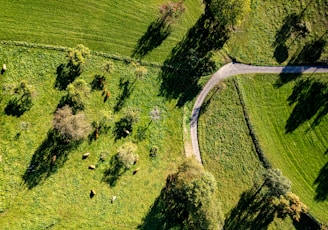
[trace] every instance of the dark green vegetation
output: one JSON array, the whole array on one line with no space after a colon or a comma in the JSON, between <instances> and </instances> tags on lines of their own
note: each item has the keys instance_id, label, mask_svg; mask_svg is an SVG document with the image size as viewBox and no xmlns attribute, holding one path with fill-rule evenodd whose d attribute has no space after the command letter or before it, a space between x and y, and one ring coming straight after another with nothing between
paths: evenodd
<instances>
[{"instance_id":1,"label":"dark green vegetation","mask_svg":"<svg viewBox=\"0 0 328 230\"><path fill-rule=\"evenodd\" d=\"M57 131L53 129L54 113L62 101L69 93L65 90L60 90L56 87L57 67L68 61L64 56L68 53L22 47L0 46L0 63L7 63L7 70L1 75L0 122L1 127L0 144L0 229L42 229L53 225L57 229L66 229L103 228L108 225L112 229L132 229L143 223L142 219L164 186L167 175L173 172L184 156L182 134L182 110L175 107L176 102L159 97L158 68L147 67L147 73L141 78L136 78L135 72L140 66L116 61L110 62L105 58L94 56L86 59L82 72L73 83L79 82L82 84L76 84L70 95L76 96L76 92L83 93L84 80L92 90L82 99L84 106L82 111L80 107L75 114L84 113L88 124L92 125L89 135L84 141L59 137ZM19 116L7 115L5 109L15 95L11 91L24 79L34 90L31 108ZM132 142L138 147L135 153L140 156L135 164L114 174L115 184L108 181L108 172L120 168L120 163L115 160L119 149L125 142ZM91 200L89 196L91 188L97 192ZM115 66L113 73L108 72L108 64ZM104 85L94 83L100 79L105 79ZM91 153L89 157L83 160L82 155L87 152ZM112 196L118 197L115 202L111 203ZM88 169L89 165L95 165L95 170ZM65 127L66 132L71 127Z\"/></svg>"},{"instance_id":2,"label":"dark green vegetation","mask_svg":"<svg viewBox=\"0 0 328 230\"><path fill-rule=\"evenodd\" d=\"M264 152L270 163L275 167L280 168L283 172L292 182L292 191L298 195L301 199L309 208L311 213L320 220L326 223L328 222L326 212L328 208L327 193L327 183L325 178L327 178L327 150L328 146L327 133L328 118L327 116L328 81L327 74L317 74L312 76L304 75L283 75L279 76L273 75L266 75L244 76L239 78L245 97L246 105L249 111L249 115L254 126ZM287 83L281 85L282 81Z\"/></svg>"},{"instance_id":3,"label":"dark green vegetation","mask_svg":"<svg viewBox=\"0 0 328 230\"><path fill-rule=\"evenodd\" d=\"M193 229L197 230L202 229L217 229L217 225L220 221L218 216L219 212L215 197L216 189L216 182L212 174L204 170L203 166L193 158L187 158L178 169L176 173L172 174L167 177L166 184L145 218L145 221L143 225L139 226L140 229Z\"/></svg>"}]
</instances>

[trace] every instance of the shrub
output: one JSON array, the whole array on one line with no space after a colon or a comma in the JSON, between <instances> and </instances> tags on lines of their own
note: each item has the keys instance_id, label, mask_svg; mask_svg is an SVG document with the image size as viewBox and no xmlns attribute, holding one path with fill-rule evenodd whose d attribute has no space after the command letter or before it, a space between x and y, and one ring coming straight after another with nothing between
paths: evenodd
<instances>
[{"instance_id":1,"label":"shrub","mask_svg":"<svg viewBox=\"0 0 328 230\"><path fill-rule=\"evenodd\" d=\"M78 141L82 140L87 137L88 133L90 132L91 128L90 124L86 121L85 114L81 112L75 115L72 113L72 109L67 105L63 106L65 107L59 108L57 109L54 116L53 125L55 130L65 142Z\"/></svg>"},{"instance_id":2,"label":"shrub","mask_svg":"<svg viewBox=\"0 0 328 230\"><path fill-rule=\"evenodd\" d=\"M139 158L139 155L134 153L137 151L137 146L131 142L127 142L120 147L119 147L118 151L117 158L122 165L126 168L129 168L137 162Z\"/></svg>"},{"instance_id":3,"label":"shrub","mask_svg":"<svg viewBox=\"0 0 328 230\"><path fill-rule=\"evenodd\" d=\"M11 115L19 117L20 116L25 112L31 109L32 105L33 105L32 100L32 98L35 92L34 88L25 81L22 81L14 87L13 92L14 95L9 102L5 109L5 111L7 115Z\"/></svg>"},{"instance_id":4,"label":"shrub","mask_svg":"<svg viewBox=\"0 0 328 230\"><path fill-rule=\"evenodd\" d=\"M135 75L137 79L142 79L144 75L145 76L147 74L148 70L146 67L140 66L136 68L135 71Z\"/></svg>"},{"instance_id":5,"label":"shrub","mask_svg":"<svg viewBox=\"0 0 328 230\"><path fill-rule=\"evenodd\" d=\"M68 93L66 99L66 104L70 105L72 108L74 113L79 110L83 110L84 108L84 101L87 96L88 98L89 92L90 94L90 89L86 82L82 79L79 79L75 81L67 86L67 89Z\"/></svg>"}]
</instances>

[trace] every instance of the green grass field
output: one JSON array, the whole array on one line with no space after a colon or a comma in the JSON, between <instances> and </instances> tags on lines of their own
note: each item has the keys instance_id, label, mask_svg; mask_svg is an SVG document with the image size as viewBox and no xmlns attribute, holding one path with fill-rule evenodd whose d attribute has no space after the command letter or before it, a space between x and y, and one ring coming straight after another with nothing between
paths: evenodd
<instances>
[{"instance_id":1,"label":"green grass field","mask_svg":"<svg viewBox=\"0 0 328 230\"><path fill-rule=\"evenodd\" d=\"M114 0L86 1L72 0L74 1L41 1L37 0L27 1L0 1L0 3L2 10L0 17L0 40L21 41L32 43L37 43L60 46L73 47L77 44L83 44L93 50L105 52L115 53L120 55L131 56L139 40L146 32L149 25L159 17L159 7L164 2L159 0L139 1L135 0L131 1ZM153 50L146 59L153 61L160 62L164 61L176 43L181 40L188 29L195 23L202 11L200 2L196 0L185 0L186 10L185 12L172 27L172 32L163 42L161 46Z\"/></svg>"},{"instance_id":2,"label":"green grass field","mask_svg":"<svg viewBox=\"0 0 328 230\"><path fill-rule=\"evenodd\" d=\"M328 18L326 13L328 10L328 4L327 0L298 0L300 1L286 0L268 1L254 0L252 2L251 11L248 16L241 25L237 27L224 48L225 52L236 59L241 62L262 65L277 65L280 63L284 65L288 64L311 63L327 59L328 55L328 51L327 40ZM307 30L304 34L302 29Z\"/></svg>"},{"instance_id":3,"label":"green grass field","mask_svg":"<svg viewBox=\"0 0 328 230\"><path fill-rule=\"evenodd\" d=\"M328 159L327 153L328 143L327 134L328 136L328 116L323 112L321 117L319 113L328 109L324 103L327 99L327 90L328 74L316 74L311 77L307 75L302 76L279 87L275 87L275 84L280 77L276 75L248 75L239 77L238 79L245 97L246 106L264 152L271 164L275 167L281 169L284 174L292 181L292 189L310 209L310 213L324 223L328 223L327 214L328 206L326 186L323 178L327 177L326 167ZM319 183L322 187L318 194L316 178L319 178ZM289 78L283 75L280 79Z\"/></svg>"},{"instance_id":4,"label":"green grass field","mask_svg":"<svg viewBox=\"0 0 328 230\"><path fill-rule=\"evenodd\" d=\"M231 211L236 207L242 193L250 190L254 184L260 184L262 180L262 175L265 170L257 156L244 118L242 108L233 81L229 79L220 84L220 87L212 90L205 101L205 107L199 121L199 141L202 158L205 168L215 175L218 185L218 191L217 198L220 204L225 219L227 219ZM276 219L267 227L270 229L294 229L289 217L285 220ZM242 227L242 223L239 223Z\"/></svg>"},{"instance_id":5,"label":"green grass field","mask_svg":"<svg viewBox=\"0 0 328 230\"><path fill-rule=\"evenodd\" d=\"M115 61L115 72L107 75L106 87L111 91L111 96L105 103L101 91L93 91L87 101L85 110L87 117L90 122L100 118L102 113L112 117L111 127L108 134L100 134L99 139L91 142L85 141L69 152L67 161L58 166L57 171L45 171L40 175L38 184L32 185L32 189L28 189L29 183L23 180L23 176L28 169L33 155L37 154L37 150L47 138L47 133L51 129L53 114L61 98L66 93L53 88L56 77L56 68L65 61L66 52L61 52L21 47L0 46L0 63L6 62L8 70L1 76L0 85L2 91L0 101L0 123L2 131L0 135L0 154L1 158L0 167L0 229L42 229L53 225L55 229L83 229L87 228L104 229L132 229L137 227L160 192L165 183L166 176L174 170L184 156L183 146L182 125L183 111L175 106L175 100L168 101L164 98L158 96L159 86L157 76L159 69L149 67L147 75L137 81L134 74L135 66ZM139 161L133 168L122 175L117 182L116 186L110 187L108 183L103 182L104 173L110 166L110 161L120 145L127 141L134 141L138 146ZM6 115L4 110L11 97L7 88L23 79L27 80L36 89L31 110L18 117ZM140 121L133 125L133 132L127 137L114 141L115 134L113 130L116 122L122 118L124 110L129 107L140 109ZM87 61L83 74L78 77L90 84L96 74L104 74L102 65L109 60L101 57L93 56ZM130 97L125 98L123 108L118 112L112 111L122 90L119 86L120 77L134 83ZM160 119L149 124L150 120L150 113L156 106L160 112ZM149 157L149 150L155 145L158 149L157 157L153 158ZM145 139L139 141L137 137L137 129L145 129ZM97 193L93 199L89 198L90 189L95 189ZM81 159L84 152L91 152L90 157L85 160ZM89 164L96 164L97 168L93 171L88 169ZM106 159L103 163L99 161L101 154L105 154ZM132 175L133 170L140 166L140 170L136 175ZM113 195L117 196L115 203L111 204L110 200ZM41 164L48 164L47 160L40 158Z\"/></svg>"},{"instance_id":6,"label":"green grass field","mask_svg":"<svg viewBox=\"0 0 328 230\"><path fill-rule=\"evenodd\" d=\"M93 142L86 141L70 151L68 159L53 173L44 172L40 177L40 183L29 190L22 177L28 170L32 158L46 141L52 125L53 113L65 92L55 89L56 68L65 61L65 52L42 49L42 45L73 47L81 43L92 50L129 58L138 45L139 39L149 36L147 40L156 43L151 27L158 19L160 5L168 1L157 0L141 1L134 0L62 1L0 1L1 8L0 21L0 41L17 41L41 45L37 48L0 44L0 63L6 63L9 70L0 76L0 128L0 199L0 229L42 229L52 227L56 229L82 229L86 228L133 229L139 225L163 187L167 175L174 170L185 155L183 149L188 147L189 138L187 118L192 106L192 100L198 89L185 88L183 92L171 92L174 99L168 100L158 95L162 93L160 68L148 67L148 74L142 79L134 79L135 65L115 60L115 72L107 75L107 87L112 94L106 103L101 91L93 91L87 101L85 111L90 122L97 120L104 114L112 118L110 132ZM230 38L214 59L219 64L229 61L229 56L243 62L259 64L293 64L323 62L328 58L327 37L328 21L327 17L328 5L327 0L273 1L254 0L251 5L251 11L242 24L234 28ZM277 77L271 75L270 80L250 77L239 78L254 125L267 156L274 166L280 168L293 182L293 190L310 207L311 213L320 220L326 222L327 202L314 202L315 190L314 181L327 160L327 128L327 116L313 129L307 129L315 118L298 127L292 133L284 134L284 127L293 107L285 101L292 91L294 81L274 90L272 85ZM255 154L247 128L243 119L240 103L231 81L227 81L213 96L200 120L200 143L205 167L214 174L218 182L219 199L224 216L238 204L239 196L260 180L263 169ZM159 45L152 47L143 60L161 64L166 60L177 61L177 73L186 72L179 64L200 58L185 45L201 44L203 24L198 24L202 11L202 0L185 0L186 12L172 24L171 30ZM120 177L115 188L102 181L112 157L125 141L137 142L140 162ZM4 111L11 97L7 89L24 78L36 89L31 110L19 117L7 116ZM138 108L141 120L133 126L134 131L125 139L115 141L114 124L123 117L124 108ZM90 84L96 74L104 74L103 66L109 59L93 55L88 61L80 78ZM290 219L284 222L276 220L268 228L293 229ZM150 124L150 112L157 107L161 112L161 119ZM121 78L129 81L128 96L119 83ZM149 158L149 150L155 146L160 150L156 158ZM124 101L122 110L115 113L113 109L118 103L118 98ZM177 107L177 98L182 95L186 97L182 107ZM185 38L180 52L171 50ZM92 155L84 161L80 158L86 151ZM91 188L98 192L92 200L89 195ZM174 53L191 55L186 57L170 57ZM144 134L145 140L138 140L138 130ZM88 170L89 164L97 164L95 171ZM208 77L196 79L201 86ZM103 153L107 159L102 163L98 160ZM110 200L113 195L117 196L115 203L111 205ZM131 174L138 166L141 170L135 175ZM197 71L189 62L190 72ZM191 27L194 32L185 37ZM166 93L170 96L170 88Z\"/></svg>"}]
</instances>

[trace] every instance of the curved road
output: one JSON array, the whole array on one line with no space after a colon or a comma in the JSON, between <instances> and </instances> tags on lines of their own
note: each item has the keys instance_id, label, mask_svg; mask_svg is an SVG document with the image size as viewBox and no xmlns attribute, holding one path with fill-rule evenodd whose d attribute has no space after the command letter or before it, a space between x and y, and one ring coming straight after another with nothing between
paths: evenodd
<instances>
[{"instance_id":1,"label":"curved road","mask_svg":"<svg viewBox=\"0 0 328 230\"><path fill-rule=\"evenodd\" d=\"M190 126L191 138L193 153L198 161L202 163L201 157L199 149L197 129L198 125L198 120L201 108L204 101L207 95L216 84L222 80L229 77L240 74L265 73L328 73L328 66L287 66L283 67L261 66L256 66L248 65L237 63L229 63L220 68L210 79L206 84L198 96L194 105L191 116L191 122Z\"/></svg>"}]
</instances>

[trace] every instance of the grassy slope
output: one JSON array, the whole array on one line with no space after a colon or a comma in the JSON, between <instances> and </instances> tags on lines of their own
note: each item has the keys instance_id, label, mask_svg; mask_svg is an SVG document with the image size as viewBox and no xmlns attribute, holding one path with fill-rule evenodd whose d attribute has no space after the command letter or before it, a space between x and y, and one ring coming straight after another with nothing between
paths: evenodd
<instances>
[{"instance_id":1,"label":"grassy slope","mask_svg":"<svg viewBox=\"0 0 328 230\"><path fill-rule=\"evenodd\" d=\"M301 0L297 1L291 0L264 1L260 0L254 0L252 3L252 9L248 16L240 26L236 28L235 32L230 39L225 47L227 53L241 62L259 64L259 65L268 64L278 65L278 64L274 56L275 47L273 45L276 33L282 28L285 17L293 13L299 14L301 12L306 8L304 15L304 21L308 22L311 32L304 38L295 36L295 34L287 38L286 45L289 50L289 58L281 64L287 64L291 57L298 54L302 49L306 42L312 41L321 37L328 28L328 18L326 13L328 10L328 4L327 0ZM322 56L321 55L321 60L328 57L328 47L326 46ZM307 8L306 9L307 3L310 3ZM327 34L325 39L327 42Z\"/></svg>"},{"instance_id":2,"label":"grassy slope","mask_svg":"<svg viewBox=\"0 0 328 230\"><path fill-rule=\"evenodd\" d=\"M244 119L241 105L232 80L226 80L223 87L215 93L216 89L212 90L205 101L211 100L204 113L200 116L199 125L199 140L202 159L206 168L215 175L218 185L218 199L221 205L222 211L226 219L229 213L237 204L242 193L252 188L252 185L261 183L261 176L264 171L263 167L258 159L248 132L249 132ZM289 220L283 221L278 219L271 223L268 229L294 229Z\"/></svg>"},{"instance_id":3,"label":"grassy slope","mask_svg":"<svg viewBox=\"0 0 328 230\"><path fill-rule=\"evenodd\" d=\"M133 168L140 167L140 171L134 177L131 170L125 173L119 180L116 186L111 188L108 184L101 182L105 170L109 168L110 158L115 154L117 149L125 140L113 141L113 127L107 135L101 135L97 141L91 143L85 142L70 152L68 161L56 172L30 191L23 182L22 176L27 169L31 159L36 150L45 139L52 124L53 113L63 93L53 88L54 84L56 67L64 61L65 53L35 49L28 49L21 47L0 47L1 52L0 63L7 62L8 71L1 78L0 87L26 79L37 91L32 109L18 118L5 115L4 109L11 95L5 94L0 100L0 123L2 132L0 134L0 154L2 158L0 165L0 229L42 229L54 223L56 229L81 229L92 228L131 229L142 223L142 219L155 199L159 194L168 173L172 171L184 155L183 151L182 124L182 110L175 108L175 101L167 102L164 98L158 97L158 69L150 69L144 80L138 80L130 98L126 102L125 107L130 106L140 108L140 122L134 125L134 130L141 126L145 127L150 121L149 113L156 105L161 111L161 119L151 124L146 132L146 139L138 143L139 163ZM113 115L112 127L122 116L122 112L114 113L113 109L119 92L118 86L120 76L134 80L134 67L117 62L114 75L108 76L107 85L112 94L109 100L105 104L99 91L93 92L87 102L85 111L90 122L96 119L101 111ZM80 77L91 83L94 75L103 73L101 69L106 59L98 57L92 57L87 63L85 71ZM95 171L88 170L88 165L97 163L101 152L107 152L107 160L99 165ZM152 161L149 157L149 149L155 145L159 147L158 157ZM87 160L81 161L81 155L86 152L90 152L91 156ZM93 199L89 198L90 189L95 189L98 193ZM22 122L26 122L30 125L27 131L21 129ZM110 200L113 195L117 196L116 202L111 205ZM134 140L135 130L127 139ZM20 136L15 138L20 131Z\"/></svg>"},{"instance_id":4,"label":"grassy slope","mask_svg":"<svg viewBox=\"0 0 328 230\"><path fill-rule=\"evenodd\" d=\"M138 40L146 31L148 27L158 16L158 9L161 4L167 1L155 0L142 1L132 0L112 0L88 1L84 0L62 1L41 1L37 0L21 1L6 1L0 0L0 4L3 8L0 17L0 40L9 40L39 43L72 47L80 43L84 44L93 50L122 54L130 57ZM154 50L147 59L154 61L163 61L177 42L181 40L187 29L193 25L201 13L201 9L199 1L195 0L186 0L186 12L173 27L173 32L159 48Z\"/></svg>"},{"instance_id":5,"label":"grassy slope","mask_svg":"<svg viewBox=\"0 0 328 230\"><path fill-rule=\"evenodd\" d=\"M320 220L326 223L328 222L327 216L328 202L317 202L314 200L315 194L315 187L314 182L318 175L321 168L326 164L328 157L325 153L328 146L327 131L328 119L327 114L315 129L310 129L310 125L314 118L306 122L297 128L294 132L286 134L285 129L286 122L294 107L288 105L287 98L291 95L295 81L289 83L279 88L274 88L273 85L277 79L277 75L261 75L251 76L246 75L239 78L243 90L245 95L245 100L254 126L262 147L269 160L273 166L281 169L285 175L291 179L292 183L292 189L310 209L311 214ZM328 75L316 75L315 77L321 77L321 81L328 81Z\"/></svg>"}]
</instances>

